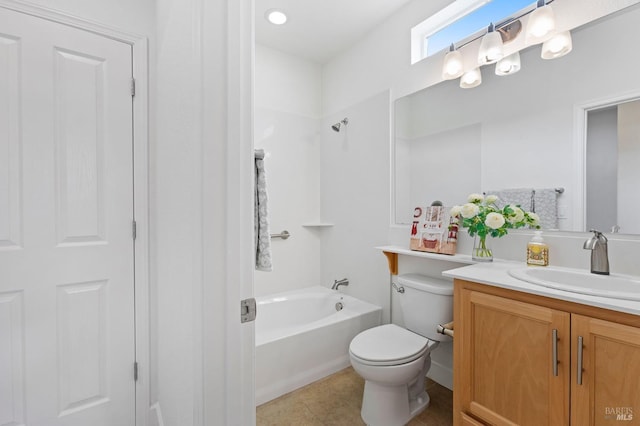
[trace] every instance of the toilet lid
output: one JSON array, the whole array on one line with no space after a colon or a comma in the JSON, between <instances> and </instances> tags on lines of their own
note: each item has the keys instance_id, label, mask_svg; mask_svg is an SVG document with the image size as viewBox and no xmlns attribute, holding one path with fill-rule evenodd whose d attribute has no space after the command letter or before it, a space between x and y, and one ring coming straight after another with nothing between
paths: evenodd
<instances>
[{"instance_id":1,"label":"toilet lid","mask_svg":"<svg viewBox=\"0 0 640 426\"><path fill-rule=\"evenodd\" d=\"M384 364L388 365L399 364L409 362L421 356L427 348L429 340L424 337L393 324L387 324L366 330L357 335L351 342L350 347L350 353L356 357L367 363Z\"/></svg>"}]
</instances>

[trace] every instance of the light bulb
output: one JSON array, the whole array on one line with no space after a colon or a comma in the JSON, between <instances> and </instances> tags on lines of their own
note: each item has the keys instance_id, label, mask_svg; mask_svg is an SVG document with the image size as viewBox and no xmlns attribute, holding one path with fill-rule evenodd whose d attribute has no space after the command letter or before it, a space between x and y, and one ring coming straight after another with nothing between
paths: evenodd
<instances>
[{"instance_id":1,"label":"light bulb","mask_svg":"<svg viewBox=\"0 0 640 426\"><path fill-rule=\"evenodd\" d=\"M443 79L448 80L454 79L461 76L463 71L463 67L462 56L461 52L455 50L448 52L444 59L442 77Z\"/></svg>"},{"instance_id":2,"label":"light bulb","mask_svg":"<svg viewBox=\"0 0 640 426\"><path fill-rule=\"evenodd\" d=\"M536 37L542 37L551 31L554 27L554 21L547 16L540 16L532 27L530 34Z\"/></svg>"},{"instance_id":3,"label":"light bulb","mask_svg":"<svg viewBox=\"0 0 640 426\"><path fill-rule=\"evenodd\" d=\"M495 74L501 76L506 75L513 74L519 71L521 67L520 57L519 52L516 52L500 60L496 65Z\"/></svg>"},{"instance_id":4,"label":"light bulb","mask_svg":"<svg viewBox=\"0 0 640 426\"><path fill-rule=\"evenodd\" d=\"M481 84L482 80L481 76L481 72L479 68L475 68L463 74L460 80L460 88L472 88L477 86Z\"/></svg>"},{"instance_id":5,"label":"light bulb","mask_svg":"<svg viewBox=\"0 0 640 426\"><path fill-rule=\"evenodd\" d=\"M526 32L525 43L529 45L542 42L546 38L550 37L555 31L555 16L552 8L548 5L545 5L536 9L529 15Z\"/></svg>"},{"instance_id":6,"label":"light bulb","mask_svg":"<svg viewBox=\"0 0 640 426\"><path fill-rule=\"evenodd\" d=\"M493 23L489 27L488 31L482 38L478 54L478 64L481 65L493 63L499 60L503 57L503 43L500 34L494 30Z\"/></svg>"},{"instance_id":7,"label":"light bulb","mask_svg":"<svg viewBox=\"0 0 640 426\"><path fill-rule=\"evenodd\" d=\"M543 43L541 54L542 59L552 59L560 57L565 55L569 53L572 49L572 41L571 36L569 31L564 31L566 32L559 33L555 35L551 38Z\"/></svg>"},{"instance_id":8,"label":"light bulb","mask_svg":"<svg viewBox=\"0 0 640 426\"><path fill-rule=\"evenodd\" d=\"M471 84L476 81L477 75L473 72L469 72L465 74L464 75L462 79L465 84Z\"/></svg>"}]
</instances>

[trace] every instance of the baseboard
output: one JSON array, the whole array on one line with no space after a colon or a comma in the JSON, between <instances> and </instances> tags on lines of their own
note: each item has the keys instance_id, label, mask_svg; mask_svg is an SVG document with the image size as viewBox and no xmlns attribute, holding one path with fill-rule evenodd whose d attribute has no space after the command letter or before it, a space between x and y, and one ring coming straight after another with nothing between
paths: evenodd
<instances>
[{"instance_id":1,"label":"baseboard","mask_svg":"<svg viewBox=\"0 0 640 426\"><path fill-rule=\"evenodd\" d=\"M434 361L433 360L431 366L426 376L439 384L453 391L453 373L452 369Z\"/></svg>"}]
</instances>

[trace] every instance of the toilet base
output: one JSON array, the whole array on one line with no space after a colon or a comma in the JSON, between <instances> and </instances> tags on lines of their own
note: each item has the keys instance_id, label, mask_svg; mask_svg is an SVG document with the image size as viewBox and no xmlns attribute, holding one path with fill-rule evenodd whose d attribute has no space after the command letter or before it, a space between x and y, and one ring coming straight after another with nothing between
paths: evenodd
<instances>
[{"instance_id":1,"label":"toilet base","mask_svg":"<svg viewBox=\"0 0 640 426\"><path fill-rule=\"evenodd\" d=\"M403 426L411 419L426 409L429 404L430 398L425 390L410 400L407 385L391 386L385 385L383 386L367 380L365 384L361 414L363 421L369 426Z\"/></svg>"},{"instance_id":2,"label":"toilet base","mask_svg":"<svg viewBox=\"0 0 640 426\"><path fill-rule=\"evenodd\" d=\"M429 394L425 391L415 399L410 402L410 406L411 418L415 417L423 411L429 406L430 400Z\"/></svg>"}]
</instances>

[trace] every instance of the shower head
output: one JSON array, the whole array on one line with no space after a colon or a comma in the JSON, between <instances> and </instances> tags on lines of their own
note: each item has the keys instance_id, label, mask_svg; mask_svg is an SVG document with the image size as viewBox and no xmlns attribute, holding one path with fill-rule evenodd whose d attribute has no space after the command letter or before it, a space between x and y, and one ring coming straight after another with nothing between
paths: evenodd
<instances>
[{"instance_id":1,"label":"shower head","mask_svg":"<svg viewBox=\"0 0 640 426\"><path fill-rule=\"evenodd\" d=\"M345 117L344 119L337 123L331 126L331 127L335 132L339 132L342 125L348 125L348 118Z\"/></svg>"}]
</instances>

